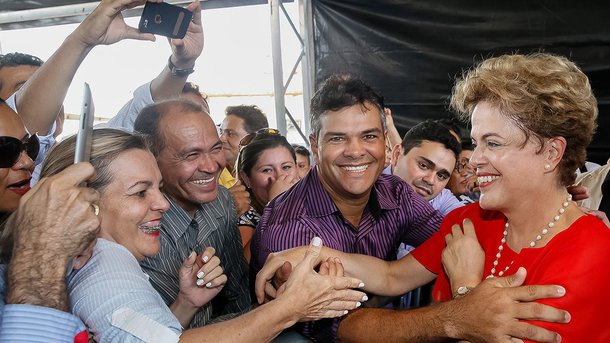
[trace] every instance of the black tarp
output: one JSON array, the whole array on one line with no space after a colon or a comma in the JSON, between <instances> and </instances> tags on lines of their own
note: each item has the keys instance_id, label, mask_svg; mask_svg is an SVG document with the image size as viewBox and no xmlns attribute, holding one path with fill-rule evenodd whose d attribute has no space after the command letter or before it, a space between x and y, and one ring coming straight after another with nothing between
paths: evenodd
<instances>
[{"instance_id":1,"label":"black tarp","mask_svg":"<svg viewBox=\"0 0 610 343\"><path fill-rule=\"evenodd\" d=\"M487 57L516 52L523 53L542 51L565 55L578 64L589 77L599 104L599 129L589 151L589 159L603 165L610 155L610 4L606 1L577 1L555 0L541 1L423 0L417 1L395 0L313 0L315 64L316 86L333 72L348 72L357 74L384 96L388 107L392 109L399 132L403 133L410 127L427 118L437 119L450 116L447 105L454 79L465 69Z\"/></svg>"}]
</instances>

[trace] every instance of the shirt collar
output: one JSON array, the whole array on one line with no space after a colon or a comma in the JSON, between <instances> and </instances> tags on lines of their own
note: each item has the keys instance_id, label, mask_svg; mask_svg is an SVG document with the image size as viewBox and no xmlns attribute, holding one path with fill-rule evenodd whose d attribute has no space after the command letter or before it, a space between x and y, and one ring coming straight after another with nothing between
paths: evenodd
<instances>
[{"instance_id":1,"label":"shirt collar","mask_svg":"<svg viewBox=\"0 0 610 343\"><path fill-rule=\"evenodd\" d=\"M316 217L320 217L329 215L340 211L322 184L318 172L318 167L314 166L312 169L302 181L305 193L307 199L306 204L307 210L309 214ZM397 197L393 193L397 189L390 187L391 179L388 181L388 175L381 175L374 184L367 205L371 213L376 217L380 216L382 210L389 210L398 208Z\"/></svg>"},{"instance_id":2,"label":"shirt collar","mask_svg":"<svg viewBox=\"0 0 610 343\"><path fill-rule=\"evenodd\" d=\"M176 203L166 195L164 193L164 196L170 205L169 210L163 214L162 218L163 226L168 234L173 237L177 238L181 236L185 233L193 218L192 216Z\"/></svg>"}]
</instances>

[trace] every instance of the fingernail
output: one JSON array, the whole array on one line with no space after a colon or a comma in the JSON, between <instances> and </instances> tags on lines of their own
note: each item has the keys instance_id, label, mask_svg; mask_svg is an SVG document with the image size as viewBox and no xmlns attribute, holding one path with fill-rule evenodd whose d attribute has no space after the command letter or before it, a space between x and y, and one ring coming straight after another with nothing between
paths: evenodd
<instances>
[{"instance_id":1,"label":"fingernail","mask_svg":"<svg viewBox=\"0 0 610 343\"><path fill-rule=\"evenodd\" d=\"M566 323L571 321L571 315L570 313L566 311L564 317L564 319Z\"/></svg>"},{"instance_id":2,"label":"fingernail","mask_svg":"<svg viewBox=\"0 0 610 343\"><path fill-rule=\"evenodd\" d=\"M198 279L202 279L204 276L205 275L203 271L201 271L197 273L197 277Z\"/></svg>"},{"instance_id":3,"label":"fingernail","mask_svg":"<svg viewBox=\"0 0 610 343\"><path fill-rule=\"evenodd\" d=\"M206 284L206 288L211 288L212 286L211 282L209 282Z\"/></svg>"},{"instance_id":4,"label":"fingernail","mask_svg":"<svg viewBox=\"0 0 610 343\"><path fill-rule=\"evenodd\" d=\"M193 257L193 255L197 255L196 254L193 250L189 255L189 259Z\"/></svg>"},{"instance_id":5,"label":"fingernail","mask_svg":"<svg viewBox=\"0 0 610 343\"><path fill-rule=\"evenodd\" d=\"M322 241L321 238L316 236L316 237L313 238L311 242L311 245L318 247L322 245Z\"/></svg>"},{"instance_id":6,"label":"fingernail","mask_svg":"<svg viewBox=\"0 0 610 343\"><path fill-rule=\"evenodd\" d=\"M203 262L206 263L208 262L209 258L207 255L204 255L202 258Z\"/></svg>"},{"instance_id":7,"label":"fingernail","mask_svg":"<svg viewBox=\"0 0 610 343\"><path fill-rule=\"evenodd\" d=\"M360 282L358 286L358 288L364 288L365 284L362 282Z\"/></svg>"},{"instance_id":8,"label":"fingernail","mask_svg":"<svg viewBox=\"0 0 610 343\"><path fill-rule=\"evenodd\" d=\"M361 302L357 302L356 305L356 307L360 307L362 305Z\"/></svg>"},{"instance_id":9,"label":"fingernail","mask_svg":"<svg viewBox=\"0 0 610 343\"><path fill-rule=\"evenodd\" d=\"M557 289L557 293L560 295L565 295L566 291L565 288L564 288L560 286L558 286Z\"/></svg>"},{"instance_id":10,"label":"fingernail","mask_svg":"<svg viewBox=\"0 0 610 343\"><path fill-rule=\"evenodd\" d=\"M558 333L556 337L556 342L559 343L562 341L562 338Z\"/></svg>"},{"instance_id":11,"label":"fingernail","mask_svg":"<svg viewBox=\"0 0 610 343\"><path fill-rule=\"evenodd\" d=\"M366 295L365 294L362 298L362 300L363 302L368 300L368 296Z\"/></svg>"},{"instance_id":12,"label":"fingernail","mask_svg":"<svg viewBox=\"0 0 610 343\"><path fill-rule=\"evenodd\" d=\"M204 284L204 280L202 279L198 279L196 283L198 286L202 286Z\"/></svg>"},{"instance_id":13,"label":"fingernail","mask_svg":"<svg viewBox=\"0 0 610 343\"><path fill-rule=\"evenodd\" d=\"M348 314L348 310L344 310L343 314L345 315Z\"/></svg>"}]
</instances>

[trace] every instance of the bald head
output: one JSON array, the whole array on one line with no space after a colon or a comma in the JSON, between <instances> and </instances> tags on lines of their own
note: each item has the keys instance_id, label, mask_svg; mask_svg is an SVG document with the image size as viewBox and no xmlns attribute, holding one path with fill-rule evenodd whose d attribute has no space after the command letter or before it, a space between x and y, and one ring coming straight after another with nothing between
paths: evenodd
<instances>
[{"instance_id":1,"label":"bald head","mask_svg":"<svg viewBox=\"0 0 610 343\"><path fill-rule=\"evenodd\" d=\"M154 155L158 156L165 146L165 138L161 129L161 121L167 116L179 116L186 113L198 113L208 118L209 114L199 106L191 101L181 99L177 100L170 100L157 103L147 106L141 110L134 124L134 131L146 135L148 139L150 148ZM213 121L209 118L213 126Z\"/></svg>"}]
</instances>

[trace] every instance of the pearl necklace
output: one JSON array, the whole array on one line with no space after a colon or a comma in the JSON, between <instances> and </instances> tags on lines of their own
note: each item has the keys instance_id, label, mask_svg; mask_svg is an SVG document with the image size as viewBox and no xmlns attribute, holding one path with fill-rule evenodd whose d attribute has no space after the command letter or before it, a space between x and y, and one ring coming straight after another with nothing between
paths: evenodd
<instances>
[{"instance_id":1,"label":"pearl necklace","mask_svg":"<svg viewBox=\"0 0 610 343\"><path fill-rule=\"evenodd\" d=\"M559 221L560 217L564 213L566 208L569 206L569 202L572 200L572 196L568 194L566 201L562 203L562 207L558 210L558 214L554 216L552 221L548 223L546 227L542 229L541 233L537 235L535 239L529 243L529 247L535 247L538 241L539 241L547 234L549 230L555 226L555 222ZM498 247L498 251L494 262L489 275L485 278L494 278L500 257L505 245L507 238L509 226L508 220L507 220L501 241L501 243ZM506 271L511 267L514 261L511 261L505 268L504 270L498 272L499 277L503 276Z\"/></svg>"}]
</instances>

